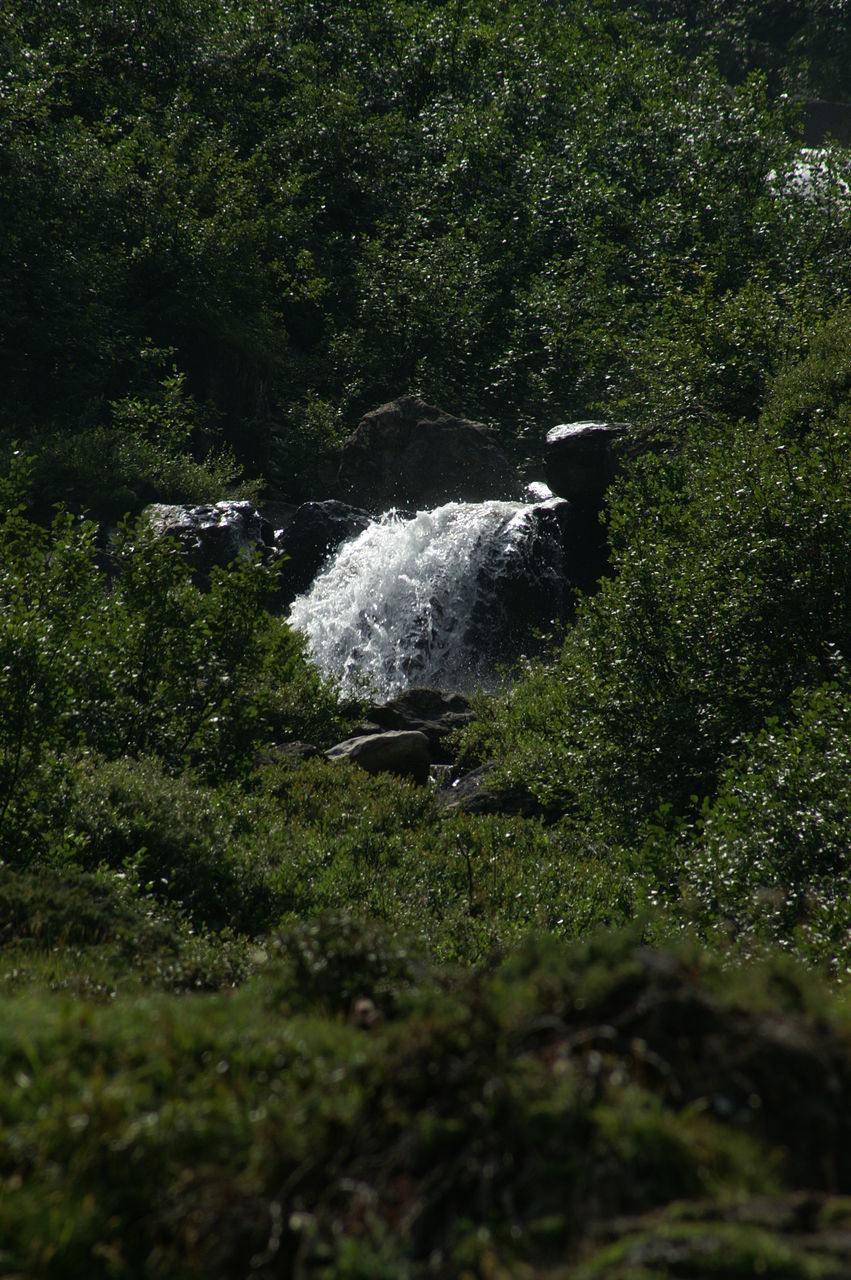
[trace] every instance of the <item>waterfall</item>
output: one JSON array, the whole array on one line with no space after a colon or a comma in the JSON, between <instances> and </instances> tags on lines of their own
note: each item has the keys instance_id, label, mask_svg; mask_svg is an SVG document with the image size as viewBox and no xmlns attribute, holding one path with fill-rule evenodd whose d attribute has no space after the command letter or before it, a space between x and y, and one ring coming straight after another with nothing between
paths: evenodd
<instances>
[{"instance_id":1,"label":"waterfall","mask_svg":"<svg viewBox=\"0 0 851 1280\"><path fill-rule=\"evenodd\" d=\"M532 626L548 627L565 606L569 589L564 575L560 512L567 504L558 500L527 505L515 502L452 503L409 517L390 511L340 548L309 588L291 604L290 624L304 635L311 655L325 675L336 678L345 694L364 693L383 701L414 685L465 691L494 684L497 661L507 658L506 647L516 646Z\"/></svg>"}]
</instances>

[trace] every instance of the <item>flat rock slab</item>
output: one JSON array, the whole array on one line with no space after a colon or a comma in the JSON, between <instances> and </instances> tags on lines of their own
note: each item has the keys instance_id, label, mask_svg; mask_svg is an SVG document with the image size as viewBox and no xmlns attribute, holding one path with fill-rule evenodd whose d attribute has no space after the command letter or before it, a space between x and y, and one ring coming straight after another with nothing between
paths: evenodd
<instances>
[{"instance_id":1,"label":"flat rock slab","mask_svg":"<svg viewBox=\"0 0 851 1280\"><path fill-rule=\"evenodd\" d=\"M325 758L332 761L348 760L371 774L386 772L423 784L428 780L431 761L431 752L428 738L423 732L399 730L357 736L340 742L325 752Z\"/></svg>"}]
</instances>

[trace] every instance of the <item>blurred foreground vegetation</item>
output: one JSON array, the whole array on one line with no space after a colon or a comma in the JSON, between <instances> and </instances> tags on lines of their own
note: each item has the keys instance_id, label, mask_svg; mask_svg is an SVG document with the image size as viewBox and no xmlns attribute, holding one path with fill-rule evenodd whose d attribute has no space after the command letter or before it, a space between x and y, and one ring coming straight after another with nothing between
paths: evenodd
<instances>
[{"instance_id":1,"label":"blurred foreground vegetation","mask_svg":"<svg viewBox=\"0 0 851 1280\"><path fill-rule=\"evenodd\" d=\"M851 28L842 4L819 0L748 5L399 3L31 3L0 15L0 444L0 1276L20 1277L292 1276L376 1277L841 1278L851 1260L851 1044L844 988L851 963L851 161L839 146L802 158L796 94L851 99ZM287 753L296 740L327 748L360 720L315 673L285 622L269 613L274 573L246 559L198 590L176 550L133 519L148 501L205 501L232 493L318 498L326 458L363 411L407 390L496 426L517 461L538 457L546 428L570 417L627 418L653 447L614 485L606 514L615 571L544 660L513 671L457 745L464 764L496 761L497 777L547 817L444 815L432 790Z\"/></svg>"}]
</instances>

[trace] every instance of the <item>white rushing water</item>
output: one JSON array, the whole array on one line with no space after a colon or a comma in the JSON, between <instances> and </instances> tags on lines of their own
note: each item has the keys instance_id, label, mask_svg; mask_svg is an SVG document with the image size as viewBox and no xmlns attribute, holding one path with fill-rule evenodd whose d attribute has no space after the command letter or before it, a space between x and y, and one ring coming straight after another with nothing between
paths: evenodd
<instances>
[{"instance_id":1,"label":"white rushing water","mask_svg":"<svg viewBox=\"0 0 851 1280\"><path fill-rule=\"evenodd\" d=\"M307 591L293 602L289 622L306 637L310 653L325 674L339 680L344 693L366 692L385 701L413 684L451 690L468 690L493 680L492 664L481 643L482 629L475 620L493 606L491 582L498 567L522 555L530 542L529 507L515 502L491 501L477 504L451 503L406 519L391 512L343 545Z\"/></svg>"}]
</instances>

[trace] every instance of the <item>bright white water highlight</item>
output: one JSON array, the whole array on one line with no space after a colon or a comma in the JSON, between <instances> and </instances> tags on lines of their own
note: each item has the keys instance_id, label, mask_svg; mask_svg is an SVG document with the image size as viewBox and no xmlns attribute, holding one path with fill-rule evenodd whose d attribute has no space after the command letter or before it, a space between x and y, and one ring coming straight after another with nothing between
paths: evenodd
<instances>
[{"instance_id":1,"label":"bright white water highlight","mask_svg":"<svg viewBox=\"0 0 851 1280\"><path fill-rule=\"evenodd\" d=\"M485 632L495 624L493 583L503 567L517 561L532 540L528 516L535 508L512 502L491 501L478 504L452 503L407 519L390 512L342 547L304 595L293 601L289 622L306 637L310 653L323 672L339 681L345 694L366 691L385 701L413 684L451 690L468 690L493 680L492 666L482 649Z\"/></svg>"}]
</instances>

